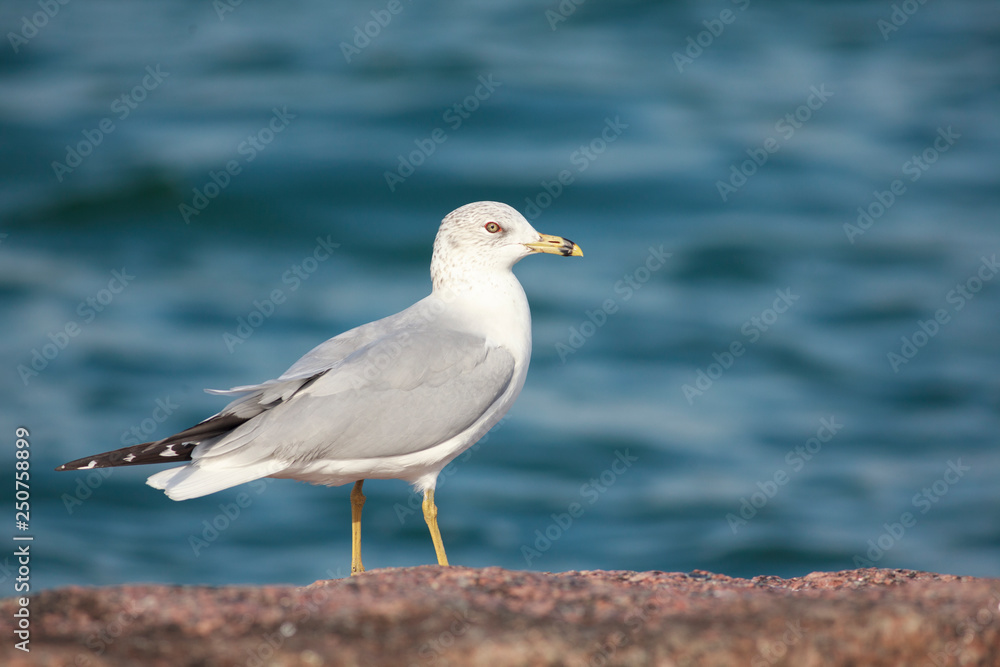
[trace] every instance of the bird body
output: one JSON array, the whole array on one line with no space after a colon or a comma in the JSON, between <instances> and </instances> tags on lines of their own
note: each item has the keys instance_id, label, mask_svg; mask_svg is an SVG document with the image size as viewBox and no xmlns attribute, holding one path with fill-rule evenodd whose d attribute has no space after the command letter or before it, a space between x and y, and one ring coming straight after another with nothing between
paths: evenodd
<instances>
[{"instance_id":1,"label":"bird body","mask_svg":"<svg viewBox=\"0 0 1000 667\"><path fill-rule=\"evenodd\" d=\"M530 336L511 335L506 326L490 331L468 331L458 323L448 323L444 330L428 331L427 321L442 325L446 317L438 306L440 296L432 295L400 313L346 332L313 350L275 381L213 393L240 396L215 416L253 416L224 436L203 443L192 451L193 464L152 475L148 483L176 500L196 497L264 476L288 478L336 487L359 479L405 479L421 491L434 487L437 475L445 465L484 435L512 405L524 384L530 352ZM384 327L395 331L389 336L370 333ZM451 301L451 310L460 306L460 296Z\"/></svg>"},{"instance_id":2,"label":"bird body","mask_svg":"<svg viewBox=\"0 0 1000 667\"><path fill-rule=\"evenodd\" d=\"M526 294L511 269L518 260L534 252L582 256L578 246L562 238L540 235L512 207L493 202L479 202L461 207L444 218L435 241L431 265L432 293L403 311L345 332L312 349L275 380L210 393L236 397L225 408L205 421L166 439L88 457L60 466L59 470L187 461L185 465L154 474L146 482L176 500L195 498L264 477L287 478L331 486L357 482L352 498L359 532L362 479L404 479L426 494L436 517L432 496L438 474L453 459L476 442L505 415L524 385L531 352L531 320ZM360 567L360 536L356 533L356 565ZM439 535L435 539L440 563L444 558Z\"/></svg>"}]
</instances>

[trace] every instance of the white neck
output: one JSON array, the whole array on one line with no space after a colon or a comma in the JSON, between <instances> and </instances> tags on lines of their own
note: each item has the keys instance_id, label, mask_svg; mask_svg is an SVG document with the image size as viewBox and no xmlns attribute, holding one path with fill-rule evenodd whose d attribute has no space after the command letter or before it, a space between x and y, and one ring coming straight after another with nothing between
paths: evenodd
<instances>
[{"instance_id":1,"label":"white neck","mask_svg":"<svg viewBox=\"0 0 1000 667\"><path fill-rule=\"evenodd\" d=\"M531 316L526 296L520 283L509 269L480 272L472 281L454 274L446 276L436 275L430 299L444 301L463 314L462 328L485 337L492 344L507 348L518 358L526 361L530 357L531 343Z\"/></svg>"}]
</instances>

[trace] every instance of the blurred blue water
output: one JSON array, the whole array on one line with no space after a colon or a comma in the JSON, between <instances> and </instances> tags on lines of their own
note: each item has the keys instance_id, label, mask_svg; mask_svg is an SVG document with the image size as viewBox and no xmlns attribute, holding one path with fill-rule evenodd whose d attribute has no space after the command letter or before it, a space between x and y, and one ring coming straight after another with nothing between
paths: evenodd
<instances>
[{"instance_id":1,"label":"blurred blue water","mask_svg":"<svg viewBox=\"0 0 1000 667\"><path fill-rule=\"evenodd\" d=\"M793 575L865 564L1000 576L998 281L1000 186L1000 15L994 2L902 3L914 13L894 15L890 2L586 2L563 18L556 3L409 3L387 20L384 3L243 3L220 15L211 2L68 3L42 22L37 2L7 2L0 11L0 261L2 470L12 475L15 426L31 429L35 584L305 582L348 573L349 491L278 480L177 504L142 483L152 468L86 474L49 472L60 462L180 430L219 409L225 401L201 392L272 378L317 343L347 328L396 311L428 293L430 248L439 218L469 200L494 199L516 205L542 231L571 237L587 252L583 261L533 257L517 267L534 315L534 353L526 387L507 420L442 475L437 496L444 538L452 563L538 569L706 569L736 575ZM433 550L409 487L393 480L366 484L364 555L369 568L434 562ZM237 325L277 290L283 300L243 343L226 343ZM310 262L320 243L339 244L326 261ZM0 497L9 509L13 484L4 482Z\"/></svg>"}]
</instances>

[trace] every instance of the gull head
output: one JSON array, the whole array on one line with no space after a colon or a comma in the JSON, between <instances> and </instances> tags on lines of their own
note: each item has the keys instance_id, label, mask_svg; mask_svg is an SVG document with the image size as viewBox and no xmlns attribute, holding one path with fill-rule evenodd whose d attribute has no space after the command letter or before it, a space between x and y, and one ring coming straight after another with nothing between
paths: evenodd
<instances>
[{"instance_id":1,"label":"gull head","mask_svg":"<svg viewBox=\"0 0 1000 667\"><path fill-rule=\"evenodd\" d=\"M434 284L456 278L458 273L477 271L510 271L514 264L530 254L543 253L567 256L583 256L582 250L573 242L562 237L541 234L514 208L499 202L482 201L468 204L449 213L442 221L434 243L431 271Z\"/></svg>"}]
</instances>

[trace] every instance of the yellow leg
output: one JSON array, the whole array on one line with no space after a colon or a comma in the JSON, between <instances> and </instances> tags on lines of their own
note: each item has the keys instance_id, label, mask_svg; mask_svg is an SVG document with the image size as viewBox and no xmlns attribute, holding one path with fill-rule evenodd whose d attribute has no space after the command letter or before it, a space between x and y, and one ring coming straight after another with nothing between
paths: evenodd
<instances>
[{"instance_id":1,"label":"yellow leg","mask_svg":"<svg viewBox=\"0 0 1000 667\"><path fill-rule=\"evenodd\" d=\"M437 522L437 510L434 500L434 489L426 489L424 495L422 506L425 520L429 528L437 557L439 565L444 566L449 566Z\"/></svg>"},{"instance_id":2,"label":"yellow leg","mask_svg":"<svg viewBox=\"0 0 1000 667\"><path fill-rule=\"evenodd\" d=\"M358 480L355 484L351 494L352 516L352 561L351 572L352 576L359 574L365 571L361 558L361 519L362 509L365 501L365 497L362 492L363 480Z\"/></svg>"}]
</instances>

